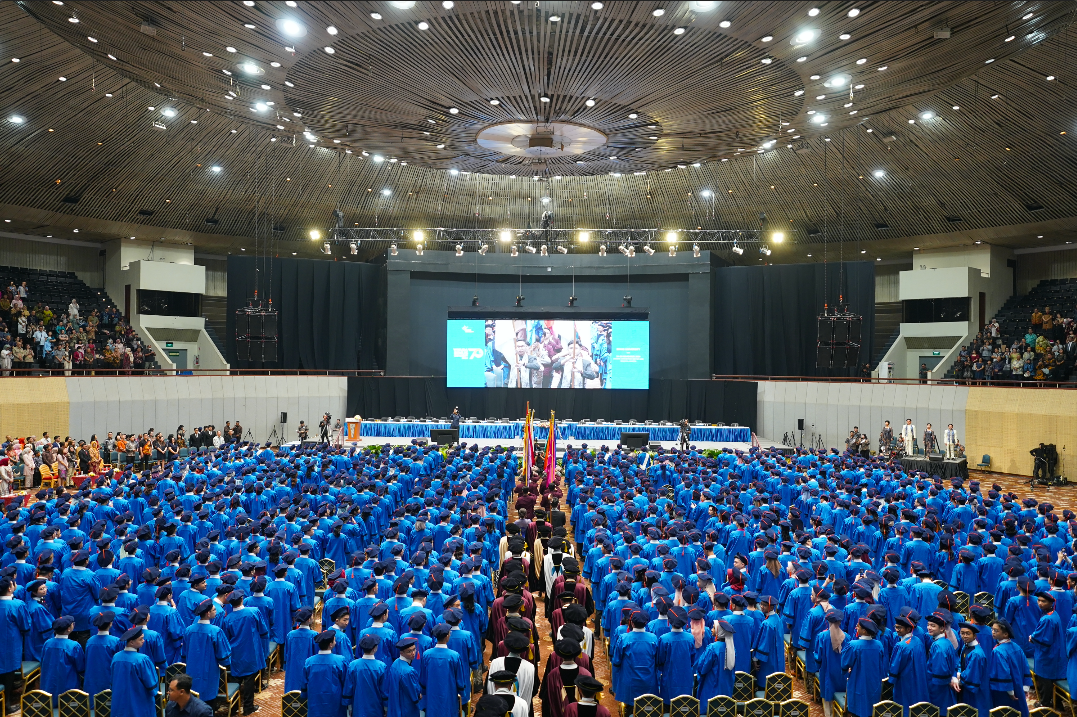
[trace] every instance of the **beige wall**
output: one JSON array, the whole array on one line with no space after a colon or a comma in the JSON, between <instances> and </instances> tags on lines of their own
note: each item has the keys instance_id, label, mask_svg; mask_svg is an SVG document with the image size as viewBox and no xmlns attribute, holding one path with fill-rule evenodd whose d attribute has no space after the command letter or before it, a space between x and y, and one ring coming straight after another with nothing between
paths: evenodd
<instances>
[{"instance_id":1,"label":"beige wall","mask_svg":"<svg viewBox=\"0 0 1077 717\"><path fill-rule=\"evenodd\" d=\"M1041 442L1056 444L1061 457L1063 446L1067 447L1067 453L1077 452L1077 390L1022 388L987 388L969 388L965 412L967 432L966 445L969 457L979 459L985 454L991 455L991 470L1022 475L1032 475L1032 460L1029 451ZM1069 474L1077 468L1077 462L1067 461L1066 469Z\"/></svg>"},{"instance_id":2,"label":"beige wall","mask_svg":"<svg viewBox=\"0 0 1077 717\"><path fill-rule=\"evenodd\" d=\"M9 232L0 232L0 265L24 268L74 272L78 278L92 288L102 288L104 284L104 260L99 256L101 246L87 242L70 242L41 238L28 239Z\"/></svg>"},{"instance_id":3,"label":"beige wall","mask_svg":"<svg viewBox=\"0 0 1077 717\"><path fill-rule=\"evenodd\" d=\"M0 377L0 437L23 437L31 435L40 437L45 430L54 435L66 436L69 432L69 402L65 378L37 377Z\"/></svg>"}]
</instances>

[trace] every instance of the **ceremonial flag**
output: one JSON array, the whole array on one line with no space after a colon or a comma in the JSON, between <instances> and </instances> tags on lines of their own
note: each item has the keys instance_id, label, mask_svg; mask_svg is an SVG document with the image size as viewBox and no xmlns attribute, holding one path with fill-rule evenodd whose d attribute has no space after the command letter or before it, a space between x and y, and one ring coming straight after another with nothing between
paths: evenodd
<instances>
[{"instance_id":1,"label":"ceremonial flag","mask_svg":"<svg viewBox=\"0 0 1077 717\"><path fill-rule=\"evenodd\" d=\"M554 413L551 411L549 430L546 447L545 473L544 488L548 488L555 480L556 466L556 433Z\"/></svg>"},{"instance_id":2,"label":"ceremonial flag","mask_svg":"<svg viewBox=\"0 0 1077 717\"><path fill-rule=\"evenodd\" d=\"M525 484L529 485L531 472L535 462L535 452L533 430L533 413L528 404L523 430L524 454Z\"/></svg>"}]
</instances>

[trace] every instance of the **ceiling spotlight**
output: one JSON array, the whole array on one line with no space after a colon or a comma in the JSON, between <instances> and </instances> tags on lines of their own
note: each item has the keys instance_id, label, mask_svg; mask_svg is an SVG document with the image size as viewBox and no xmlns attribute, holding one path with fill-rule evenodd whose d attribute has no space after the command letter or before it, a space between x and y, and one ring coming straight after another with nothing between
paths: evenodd
<instances>
[{"instance_id":1,"label":"ceiling spotlight","mask_svg":"<svg viewBox=\"0 0 1077 717\"><path fill-rule=\"evenodd\" d=\"M661 8L656 8L658 9L653 10L652 15L656 17L660 17L664 15L665 14L665 10Z\"/></svg>"},{"instance_id":2,"label":"ceiling spotlight","mask_svg":"<svg viewBox=\"0 0 1077 717\"><path fill-rule=\"evenodd\" d=\"M483 244L478 250L479 254L485 256L489 249L489 244Z\"/></svg>"},{"instance_id":3,"label":"ceiling spotlight","mask_svg":"<svg viewBox=\"0 0 1077 717\"><path fill-rule=\"evenodd\" d=\"M247 74L255 75L260 74L264 74L264 69L252 62L245 62L238 67Z\"/></svg>"},{"instance_id":4,"label":"ceiling spotlight","mask_svg":"<svg viewBox=\"0 0 1077 717\"><path fill-rule=\"evenodd\" d=\"M689 9L696 12L707 12L712 10L717 6L718 2L715 0L691 0L689 3Z\"/></svg>"},{"instance_id":5,"label":"ceiling spotlight","mask_svg":"<svg viewBox=\"0 0 1077 717\"><path fill-rule=\"evenodd\" d=\"M557 15L552 15L548 18L550 22L559 22L561 19L561 17Z\"/></svg>"},{"instance_id":6,"label":"ceiling spotlight","mask_svg":"<svg viewBox=\"0 0 1077 717\"><path fill-rule=\"evenodd\" d=\"M335 49L331 46L326 46L325 48L324 46L324 51L328 54L335 54Z\"/></svg>"},{"instance_id":7,"label":"ceiling spotlight","mask_svg":"<svg viewBox=\"0 0 1077 717\"><path fill-rule=\"evenodd\" d=\"M9 121L14 124L23 124L26 120L21 116L15 115L9 116Z\"/></svg>"},{"instance_id":8,"label":"ceiling spotlight","mask_svg":"<svg viewBox=\"0 0 1077 717\"><path fill-rule=\"evenodd\" d=\"M994 58L990 58L985 61L985 64L989 64L994 62L995 60Z\"/></svg>"},{"instance_id":9,"label":"ceiling spotlight","mask_svg":"<svg viewBox=\"0 0 1077 717\"><path fill-rule=\"evenodd\" d=\"M700 257L700 248L698 244L693 244L693 257L697 258Z\"/></svg>"},{"instance_id":10,"label":"ceiling spotlight","mask_svg":"<svg viewBox=\"0 0 1077 717\"><path fill-rule=\"evenodd\" d=\"M320 231L316 229L309 230L309 235L312 240L318 240L322 237Z\"/></svg>"},{"instance_id":11,"label":"ceiling spotlight","mask_svg":"<svg viewBox=\"0 0 1077 717\"><path fill-rule=\"evenodd\" d=\"M568 253L568 249L566 247L558 245L560 246L557 247L557 251L562 254L566 254Z\"/></svg>"},{"instance_id":12,"label":"ceiling spotlight","mask_svg":"<svg viewBox=\"0 0 1077 717\"><path fill-rule=\"evenodd\" d=\"M376 12L370 12L370 17L375 20L380 20L382 19L382 15L380 13Z\"/></svg>"},{"instance_id":13,"label":"ceiling spotlight","mask_svg":"<svg viewBox=\"0 0 1077 717\"><path fill-rule=\"evenodd\" d=\"M171 108L165 108L161 111L163 116L168 117L173 117L177 114L175 110Z\"/></svg>"},{"instance_id":14,"label":"ceiling spotlight","mask_svg":"<svg viewBox=\"0 0 1077 717\"><path fill-rule=\"evenodd\" d=\"M820 13L820 9L818 8L811 8L808 12L809 17L814 17L819 15Z\"/></svg>"},{"instance_id":15,"label":"ceiling spotlight","mask_svg":"<svg viewBox=\"0 0 1077 717\"><path fill-rule=\"evenodd\" d=\"M599 256L604 257L607 255L607 249L605 244L599 246L599 250L598 252Z\"/></svg>"},{"instance_id":16,"label":"ceiling spotlight","mask_svg":"<svg viewBox=\"0 0 1077 717\"><path fill-rule=\"evenodd\" d=\"M494 106L498 106L500 103L500 101L496 99L493 99L489 100L489 103Z\"/></svg>"},{"instance_id":17,"label":"ceiling spotlight","mask_svg":"<svg viewBox=\"0 0 1077 717\"><path fill-rule=\"evenodd\" d=\"M760 247L759 252L764 255L766 256L770 256L772 252L772 250L768 248L764 247Z\"/></svg>"},{"instance_id":18,"label":"ceiling spotlight","mask_svg":"<svg viewBox=\"0 0 1077 717\"><path fill-rule=\"evenodd\" d=\"M454 115L458 114L460 110L455 107L451 107L447 110L450 114Z\"/></svg>"},{"instance_id":19,"label":"ceiling spotlight","mask_svg":"<svg viewBox=\"0 0 1077 717\"><path fill-rule=\"evenodd\" d=\"M710 189L705 189L700 192L700 193L702 197L707 198L711 197L712 193Z\"/></svg>"},{"instance_id":20,"label":"ceiling spotlight","mask_svg":"<svg viewBox=\"0 0 1077 717\"><path fill-rule=\"evenodd\" d=\"M671 258L676 256L677 250L676 245L670 245L669 248L668 254Z\"/></svg>"},{"instance_id":21,"label":"ceiling spotlight","mask_svg":"<svg viewBox=\"0 0 1077 717\"><path fill-rule=\"evenodd\" d=\"M930 111L926 111L920 114L920 118L926 120L932 119L935 115Z\"/></svg>"},{"instance_id":22,"label":"ceiling spotlight","mask_svg":"<svg viewBox=\"0 0 1077 717\"><path fill-rule=\"evenodd\" d=\"M1011 35L1004 39L1004 42L1009 42L1014 40L1015 39L1015 35Z\"/></svg>"},{"instance_id":23,"label":"ceiling spotlight","mask_svg":"<svg viewBox=\"0 0 1077 717\"><path fill-rule=\"evenodd\" d=\"M331 25L326 28L327 33L334 36L338 34L338 30L335 26Z\"/></svg>"},{"instance_id":24,"label":"ceiling spotlight","mask_svg":"<svg viewBox=\"0 0 1077 717\"><path fill-rule=\"evenodd\" d=\"M731 21L726 20L719 22L719 26L724 29L728 29L731 25Z\"/></svg>"},{"instance_id":25,"label":"ceiling spotlight","mask_svg":"<svg viewBox=\"0 0 1077 717\"><path fill-rule=\"evenodd\" d=\"M796 34L793 39L793 44L800 45L808 43L815 39L817 35L817 31L813 29L805 29Z\"/></svg>"},{"instance_id":26,"label":"ceiling spotlight","mask_svg":"<svg viewBox=\"0 0 1077 717\"><path fill-rule=\"evenodd\" d=\"M1051 75L1046 76L1046 78L1047 81L1053 81L1055 78L1055 76Z\"/></svg>"},{"instance_id":27,"label":"ceiling spotlight","mask_svg":"<svg viewBox=\"0 0 1077 717\"><path fill-rule=\"evenodd\" d=\"M597 10L603 9L604 5L602 2L594 2L590 5L592 9Z\"/></svg>"},{"instance_id":28,"label":"ceiling spotlight","mask_svg":"<svg viewBox=\"0 0 1077 717\"><path fill-rule=\"evenodd\" d=\"M215 165L210 168L214 173L220 173L223 169L219 166Z\"/></svg>"},{"instance_id":29,"label":"ceiling spotlight","mask_svg":"<svg viewBox=\"0 0 1077 717\"><path fill-rule=\"evenodd\" d=\"M885 176L885 171L881 169L880 169L873 171L873 176L877 178L881 178Z\"/></svg>"},{"instance_id":30,"label":"ceiling spotlight","mask_svg":"<svg viewBox=\"0 0 1077 717\"><path fill-rule=\"evenodd\" d=\"M79 19L73 16L69 18L68 17L68 21L75 24L79 23Z\"/></svg>"},{"instance_id":31,"label":"ceiling spotlight","mask_svg":"<svg viewBox=\"0 0 1077 717\"><path fill-rule=\"evenodd\" d=\"M1029 12L1022 17L1022 20L1026 20L1026 21L1032 18L1034 14L1035 13Z\"/></svg>"},{"instance_id":32,"label":"ceiling spotlight","mask_svg":"<svg viewBox=\"0 0 1077 717\"><path fill-rule=\"evenodd\" d=\"M506 243L511 241L512 237L512 232L509 230L502 230L499 234L499 238L501 242Z\"/></svg>"},{"instance_id":33,"label":"ceiling spotlight","mask_svg":"<svg viewBox=\"0 0 1077 717\"><path fill-rule=\"evenodd\" d=\"M390 0L389 5L397 9L405 10L413 8L416 4L415 0Z\"/></svg>"},{"instance_id":34,"label":"ceiling spotlight","mask_svg":"<svg viewBox=\"0 0 1077 717\"><path fill-rule=\"evenodd\" d=\"M423 244L419 243L416 247L416 252L417 256L422 256L424 252Z\"/></svg>"},{"instance_id":35,"label":"ceiling spotlight","mask_svg":"<svg viewBox=\"0 0 1077 717\"><path fill-rule=\"evenodd\" d=\"M424 235L422 229L417 229L413 231L413 240L419 243L423 242Z\"/></svg>"},{"instance_id":36,"label":"ceiling spotlight","mask_svg":"<svg viewBox=\"0 0 1077 717\"><path fill-rule=\"evenodd\" d=\"M773 62L773 58L767 57L765 57L761 59L761 63L764 64L770 64Z\"/></svg>"},{"instance_id":37,"label":"ceiling spotlight","mask_svg":"<svg viewBox=\"0 0 1077 717\"><path fill-rule=\"evenodd\" d=\"M513 244L511 247L510 253L511 257L518 257L518 249L517 245Z\"/></svg>"},{"instance_id":38,"label":"ceiling spotlight","mask_svg":"<svg viewBox=\"0 0 1077 717\"><path fill-rule=\"evenodd\" d=\"M64 76L61 76L57 79L62 82L66 82L67 80L68 79Z\"/></svg>"},{"instance_id":39,"label":"ceiling spotlight","mask_svg":"<svg viewBox=\"0 0 1077 717\"><path fill-rule=\"evenodd\" d=\"M955 105L951 108L956 111L959 110L960 110L960 106L956 105Z\"/></svg>"},{"instance_id":40,"label":"ceiling spotlight","mask_svg":"<svg viewBox=\"0 0 1077 717\"><path fill-rule=\"evenodd\" d=\"M654 256L655 250L649 245L645 245L643 248L646 253L650 256Z\"/></svg>"},{"instance_id":41,"label":"ceiling spotlight","mask_svg":"<svg viewBox=\"0 0 1077 717\"><path fill-rule=\"evenodd\" d=\"M428 30L430 26L429 25L426 21L420 21L417 25L418 29L423 31Z\"/></svg>"},{"instance_id":42,"label":"ceiling spotlight","mask_svg":"<svg viewBox=\"0 0 1077 717\"><path fill-rule=\"evenodd\" d=\"M596 102L593 98L590 98L585 101L585 105L588 107L592 107L595 106Z\"/></svg>"},{"instance_id":43,"label":"ceiling spotlight","mask_svg":"<svg viewBox=\"0 0 1077 717\"><path fill-rule=\"evenodd\" d=\"M668 243L676 243L678 240L678 232L672 230L668 231L665 238Z\"/></svg>"},{"instance_id":44,"label":"ceiling spotlight","mask_svg":"<svg viewBox=\"0 0 1077 717\"><path fill-rule=\"evenodd\" d=\"M303 37L306 33L306 27L292 18L281 18L276 21L277 28L285 35L292 38Z\"/></svg>"},{"instance_id":45,"label":"ceiling spotlight","mask_svg":"<svg viewBox=\"0 0 1077 717\"><path fill-rule=\"evenodd\" d=\"M884 71L888 69L888 67L889 66L885 65L877 68L878 71Z\"/></svg>"},{"instance_id":46,"label":"ceiling spotlight","mask_svg":"<svg viewBox=\"0 0 1077 717\"><path fill-rule=\"evenodd\" d=\"M678 27L673 30L673 34L677 35L681 35L685 33L685 31L686 31L684 27Z\"/></svg>"},{"instance_id":47,"label":"ceiling spotlight","mask_svg":"<svg viewBox=\"0 0 1077 717\"><path fill-rule=\"evenodd\" d=\"M817 114L813 116L811 121L818 124L825 123L826 119L826 116L821 114Z\"/></svg>"},{"instance_id":48,"label":"ceiling spotlight","mask_svg":"<svg viewBox=\"0 0 1077 717\"><path fill-rule=\"evenodd\" d=\"M848 11L847 15L848 17L853 18L857 17L860 13L860 9L856 8L853 8Z\"/></svg>"},{"instance_id":49,"label":"ceiling spotlight","mask_svg":"<svg viewBox=\"0 0 1077 717\"><path fill-rule=\"evenodd\" d=\"M769 35L768 35L761 38L760 42L769 42L773 40L773 36Z\"/></svg>"},{"instance_id":50,"label":"ceiling spotlight","mask_svg":"<svg viewBox=\"0 0 1077 717\"><path fill-rule=\"evenodd\" d=\"M461 244L457 244L455 248L455 254L458 258L459 257L463 256L463 248Z\"/></svg>"},{"instance_id":51,"label":"ceiling spotlight","mask_svg":"<svg viewBox=\"0 0 1077 717\"><path fill-rule=\"evenodd\" d=\"M324 242L321 250L323 254L330 255L331 253L331 246L329 242Z\"/></svg>"},{"instance_id":52,"label":"ceiling spotlight","mask_svg":"<svg viewBox=\"0 0 1077 717\"><path fill-rule=\"evenodd\" d=\"M543 95L539 97L540 101L544 103L548 103L551 101L549 97L544 95Z\"/></svg>"},{"instance_id":53,"label":"ceiling spotlight","mask_svg":"<svg viewBox=\"0 0 1077 717\"><path fill-rule=\"evenodd\" d=\"M544 256L548 256L548 248L546 244L542 244L540 248L540 255L546 257Z\"/></svg>"},{"instance_id":54,"label":"ceiling spotlight","mask_svg":"<svg viewBox=\"0 0 1077 717\"><path fill-rule=\"evenodd\" d=\"M785 237L783 232L774 232L771 237L772 243L782 243Z\"/></svg>"},{"instance_id":55,"label":"ceiling spotlight","mask_svg":"<svg viewBox=\"0 0 1077 717\"><path fill-rule=\"evenodd\" d=\"M535 247L534 247L529 244L524 248L527 252L532 254L536 253L536 251Z\"/></svg>"},{"instance_id":56,"label":"ceiling spotlight","mask_svg":"<svg viewBox=\"0 0 1077 717\"><path fill-rule=\"evenodd\" d=\"M744 251L744 249L735 244L732 249L732 252L738 255L743 255Z\"/></svg>"},{"instance_id":57,"label":"ceiling spotlight","mask_svg":"<svg viewBox=\"0 0 1077 717\"><path fill-rule=\"evenodd\" d=\"M839 35L839 39L845 41L851 39L851 35L847 33L843 33Z\"/></svg>"},{"instance_id":58,"label":"ceiling spotlight","mask_svg":"<svg viewBox=\"0 0 1077 717\"><path fill-rule=\"evenodd\" d=\"M358 246L356 242L352 242L349 244L350 254L353 255L357 255L358 253Z\"/></svg>"}]
</instances>

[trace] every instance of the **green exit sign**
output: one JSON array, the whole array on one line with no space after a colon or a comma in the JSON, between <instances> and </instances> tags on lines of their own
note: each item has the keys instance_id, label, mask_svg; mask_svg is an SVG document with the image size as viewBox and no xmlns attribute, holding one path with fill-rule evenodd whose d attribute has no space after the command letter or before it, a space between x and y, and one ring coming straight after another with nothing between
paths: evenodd
<instances>
[{"instance_id":1,"label":"green exit sign","mask_svg":"<svg viewBox=\"0 0 1077 717\"><path fill-rule=\"evenodd\" d=\"M941 351L933 351L932 354L934 356L941 356ZM169 345L171 345L170 343Z\"/></svg>"},{"instance_id":2,"label":"green exit sign","mask_svg":"<svg viewBox=\"0 0 1077 717\"><path fill-rule=\"evenodd\" d=\"M173 342L166 342L165 346L167 347L165 348L172 348L173 346Z\"/></svg>"}]
</instances>

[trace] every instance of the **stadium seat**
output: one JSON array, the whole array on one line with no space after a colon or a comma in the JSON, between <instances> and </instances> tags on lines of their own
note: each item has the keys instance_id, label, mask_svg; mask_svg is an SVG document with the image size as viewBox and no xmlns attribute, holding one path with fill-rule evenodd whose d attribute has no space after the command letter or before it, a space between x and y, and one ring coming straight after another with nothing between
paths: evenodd
<instances>
[{"instance_id":1,"label":"stadium seat","mask_svg":"<svg viewBox=\"0 0 1077 717\"><path fill-rule=\"evenodd\" d=\"M979 711L974 707L965 703L959 703L949 707L947 711L948 717L977 717Z\"/></svg>"},{"instance_id":2,"label":"stadium seat","mask_svg":"<svg viewBox=\"0 0 1077 717\"><path fill-rule=\"evenodd\" d=\"M238 713L241 707L241 697L238 682L231 682L229 670L225 667L221 667L218 698L222 698L227 709L227 717L232 717L234 711Z\"/></svg>"},{"instance_id":3,"label":"stadium seat","mask_svg":"<svg viewBox=\"0 0 1077 717\"><path fill-rule=\"evenodd\" d=\"M766 676L766 681L765 698L770 701L775 703L793 699L793 680L791 676L784 672L776 672Z\"/></svg>"},{"instance_id":4,"label":"stadium seat","mask_svg":"<svg viewBox=\"0 0 1077 717\"><path fill-rule=\"evenodd\" d=\"M724 695L717 695L708 700L706 717L735 717L737 709L736 701L732 697Z\"/></svg>"},{"instance_id":5,"label":"stadium seat","mask_svg":"<svg viewBox=\"0 0 1077 717\"><path fill-rule=\"evenodd\" d=\"M994 598L992 594L986 591L982 591L975 594L973 598L974 603L988 608L994 611Z\"/></svg>"},{"instance_id":6,"label":"stadium seat","mask_svg":"<svg viewBox=\"0 0 1077 717\"><path fill-rule=\"evenodd\" d=\"M23 661L21 665L21 674L24 686L23 691L31 690L33 685L39 682L40 674L40 662L32 661Z\"/></svg>"},{"instance_id":7,"label":"stadium seat","mask_svg":"<svg viewBox=\"0 0 1077 717\"><path fill-rule=\"evenodd\" d=\"M774 715L775 707L774 703L764 698L755 698L744 703L743 713L745 717L771 717Z\"/></svg>"},{"instance_id":8,"label":"stadium seat","mask_svg":"<svg viewBox=\"0 0 1077 717\"><path fill-rule=\"evenodd\" d=\"M809 717L810 712L809 705L806 701L798 699L790 699L779 703L777 713L777 717Z\"/></svg>"},{"instance_id":9,"label":"stadium seat","mask_svg":"<svg viewBox=\"0 0 1077 717\"><path fill-rule=\"evenodd\" d=\"M737 671L734 677L733 692L732 696L737 703L745 703L755 698L755 681L752 675L749 673Z\"/></svg>"},{"instance_id":10,"label":"stadium seat","mask_svg":"<svg viewBox=\"0 0 1077 717\"><path fill-rule=\"evenodd\" d=\"M991 709L989 713L990 717L1020 717L1021 713L1015 708L1008 706L1001 706Z\"/></svg>"},{"instance_id":11,"label":"stadium seat","mask_svg":"<svg viewBox=\"0 0 1077 717\"><path fill-rule=\"evenodd\" d=\"M832 713L834 717L844 717L846 710L846 698L847 696L845 692L835 692L833 701L832 702Z\"/></svg>"}]
</instances>

